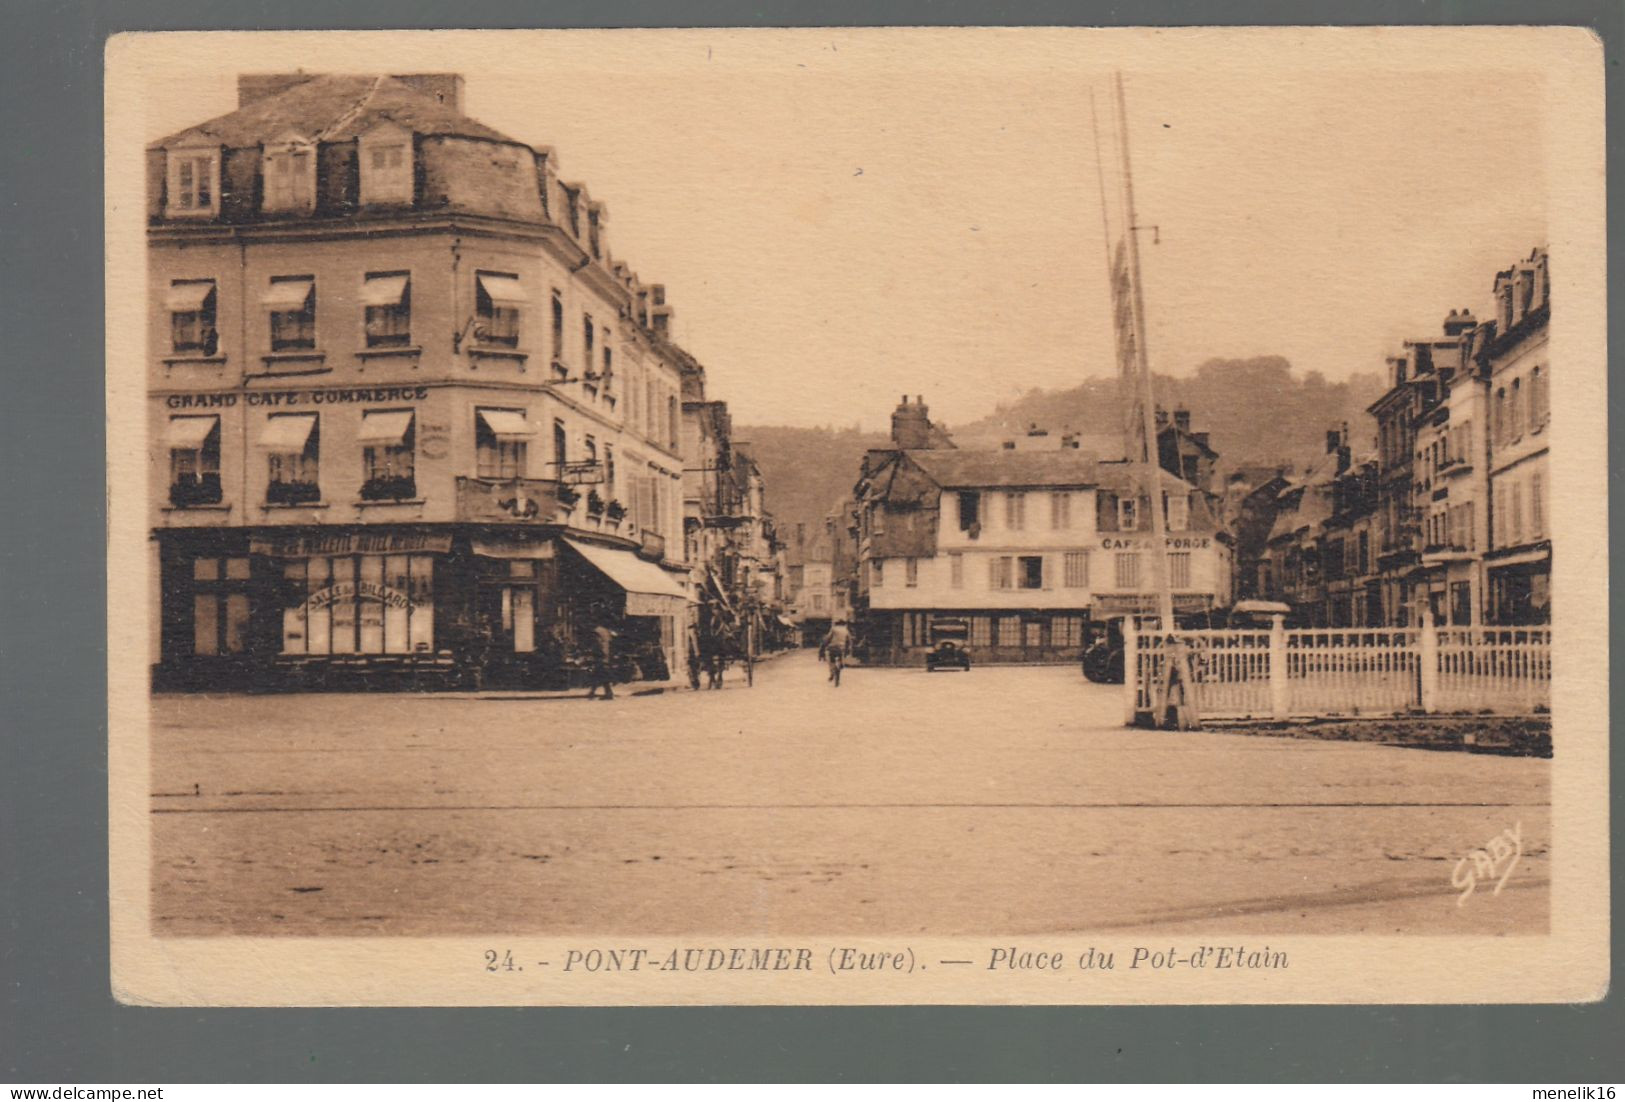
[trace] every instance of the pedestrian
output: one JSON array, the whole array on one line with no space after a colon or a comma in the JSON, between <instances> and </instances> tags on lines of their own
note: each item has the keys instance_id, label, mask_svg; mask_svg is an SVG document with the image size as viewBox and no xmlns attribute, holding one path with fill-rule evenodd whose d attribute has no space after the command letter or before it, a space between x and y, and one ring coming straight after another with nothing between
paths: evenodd
<instances>
[{"instance_id":1,"label":"pedestrian","mask_svg":"<svg viewBox=\"0 0 1625 1102\"><path fill-rule=\"evenodd\" d=\"M600 619L593 630L592 681L586 699L594 699L599 689L603 689L603 699L609 700L615 699L612 684L612 664L613 644L617 634L610 627L606 619Z\"/></svg>"}]
</instances>

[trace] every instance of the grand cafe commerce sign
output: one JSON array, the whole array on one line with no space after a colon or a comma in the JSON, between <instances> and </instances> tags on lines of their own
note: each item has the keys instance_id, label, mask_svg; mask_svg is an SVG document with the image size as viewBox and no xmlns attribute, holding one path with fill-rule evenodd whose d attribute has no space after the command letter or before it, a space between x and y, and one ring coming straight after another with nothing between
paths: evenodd
<instances>
[{"instance_id":1,"label":"grand cafe commerce sign","mask_svg":"<svg viewBox=\"0 0 1625 1102\"><path fill-rule=\"evenodd\" d=\"M246 405L253 407L292 407L302 405L328 405L358 403L383 403L427 400L429 388L425 386L344 388L308 390L250 391L246 393ZM165 405L172 410L233 408L237 405L239 395L235 393L205 393L201 394L174 394L166 396Z\"/></svg>"}]
</instances>

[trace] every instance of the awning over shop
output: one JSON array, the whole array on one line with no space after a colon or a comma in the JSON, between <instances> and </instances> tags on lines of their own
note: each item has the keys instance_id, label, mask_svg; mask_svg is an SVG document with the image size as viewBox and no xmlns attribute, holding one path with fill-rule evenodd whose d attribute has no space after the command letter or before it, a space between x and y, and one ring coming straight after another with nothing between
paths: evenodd
<instances>
[{"instance_id":1,"label":"awning over shop","mask_svg":"<svg viewBox=\"0 0 1625 1102\"><path fill-rule=\"evenodd\" d=\"M490 298L495 307L518 308L524 306L528 300L522 284L518 278L511 276L482 273L477 276L481 287Z\"/></svg>"},{"instance_id":2,"label":"awning over shop","mask_svg":"<svg viewBox=\"0 0 1625 1102\"><path fill-rule=\"evenodd\" d=\"M218 425L218 418L213 416L177 416L171 418L165 437L166 443L172 448L199 448Z\"/></svg>"},{"instance_id":3,"label":"awning over shop","mask_svg":"<svg viewBox=\"0 0 1625 1102\"><path fill-rule=\"evenodd\" d=\"M214 293L215 285L213 281L175 283L171 285L166 295L166 308L171 312L196 312L201 310L210 294Z\"/></svg>"},{"instance_id":4,"label":"awning over shop","mask_svg":"<svg viewBox=\"0 0 1625 1102\"><path fill-rule=\"evenodd\" d=\"M566 539L566 543L597 569L630 595L675 598L686 601L687 595L680 583L667 572L655 565L639 558L629 551L592 545Z\"/></svg>"},{"instance_id":5,"label":"awning over shop","mask_svg":"<svg viewBox=\"0 0 1625 1102\"><path fill-rule=\"evenodd\" d=\"M304 449L317 421L317 414L294 414L290 415L274 415L268 418L265 430L260 436L258 442L261 447L278 452L299 452Z\"/></svg>"},{"instance_id":6,"label":"awning over shop","mask_svg":"<svg viewBox=\"0 0 1625 1102\"><path fill-rule=\"evenodd\" d=\"M405 295L409 280L408 275L392 275L366 278L361 293L361 301L364 306L399 306Z\"/></svg>"},{"instance_id":7,"label":"awning over shop","mask_svg":"<svg viewBox=\"0 0 1625 1102\"><path fill-rule=\"evenodd\" d=\"M358 442L365 445L381 446L394 446L402 443L414 417L413 411L375 411L364 413L361 427L357 437Z\"/></svg>"},{"instance_id":8,"label":"awning over shop","mask_svg":"<svg viewBox=\"0 0 1625 1102\"><path fill-rule=\"evenodd\" d=\"M268 309L285 311L302 309L312 295L314 287L314 279L299 278L272 282L261 301Z\"/></svg>"},{"instance_id":9,"label":"awning over shop","mask_svg":"<svg viewBox=\"0 0 1625 1102\"><path fill-rule=\"evenodd\" d=\"M495 409L481 409L477 411L481 420L498 440L511 440L527 438L535 434L521 413L515 410Z\"/></svg>"}]
</instances>

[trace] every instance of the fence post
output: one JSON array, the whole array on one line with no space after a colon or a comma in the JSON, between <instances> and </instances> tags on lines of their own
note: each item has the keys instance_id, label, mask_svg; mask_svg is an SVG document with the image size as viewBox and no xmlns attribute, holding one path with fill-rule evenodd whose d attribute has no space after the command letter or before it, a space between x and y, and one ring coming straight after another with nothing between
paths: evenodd
<instances>
[{"instance_id":1,"label":"fence post","mask_svg":"<svg viewBox=\"0 0 1625 1102\"><path fill-rule=\"evenodd\" d=\"M1139 684L1137 633L1131 615L1124 618L1124 653L1123 662L1125 695L1124 700L1125 715L1124 720L1126 726L1132 726L1135 722L1138 710L1137 703Z\"/></svg>"},{"instance_id":2,"label":"fence post","mask_svg":"<svg viewBox=\"0 0 1625 1102\"><path fill-rule=\"evenodd\" d=\"M1419 707L1425 713L1433 713L1436 709L1438 686L1438 636L1430 610L1424 609L1421 615L1418 643L1419 683Z\"/></svg>"},{"instance_id":3,"label":"fence post","mask_svg":"<svg viewBox=\"0 0 1625 1102\"><path fill-rule=\"evenodd\" d=\"M1283 615L1277 614L1272 617L1269 641L1269 682L1272 717L1278 720L1289 719L1290 699L1286 638Z\"/></svg>"}]
</instances>

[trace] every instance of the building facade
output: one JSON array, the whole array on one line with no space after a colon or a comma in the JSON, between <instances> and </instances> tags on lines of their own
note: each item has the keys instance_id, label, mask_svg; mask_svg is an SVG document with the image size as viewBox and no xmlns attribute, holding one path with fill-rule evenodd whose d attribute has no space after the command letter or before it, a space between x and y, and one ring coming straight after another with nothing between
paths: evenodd
<instances>
[{"instance_id":1,"label":"building facade","mask_svg":"<svg viewBox=\"0 0 1625 1102\"><path fill-rule=\"evenodd\" d=\"M679 667L691 600L685 556L680 366L669 350L670 316L662 288L645 284L609 251L607 209L560 175L557 154L510 139L461 114L462 78L448 74L369 77L290 75L241 77L238 109L149 146L149 423L153 548L160 578L156 681L170 686L466 684L565 685L595 625L612 623L627 675L659 679Z\"/></svg>"}]
</instances>

